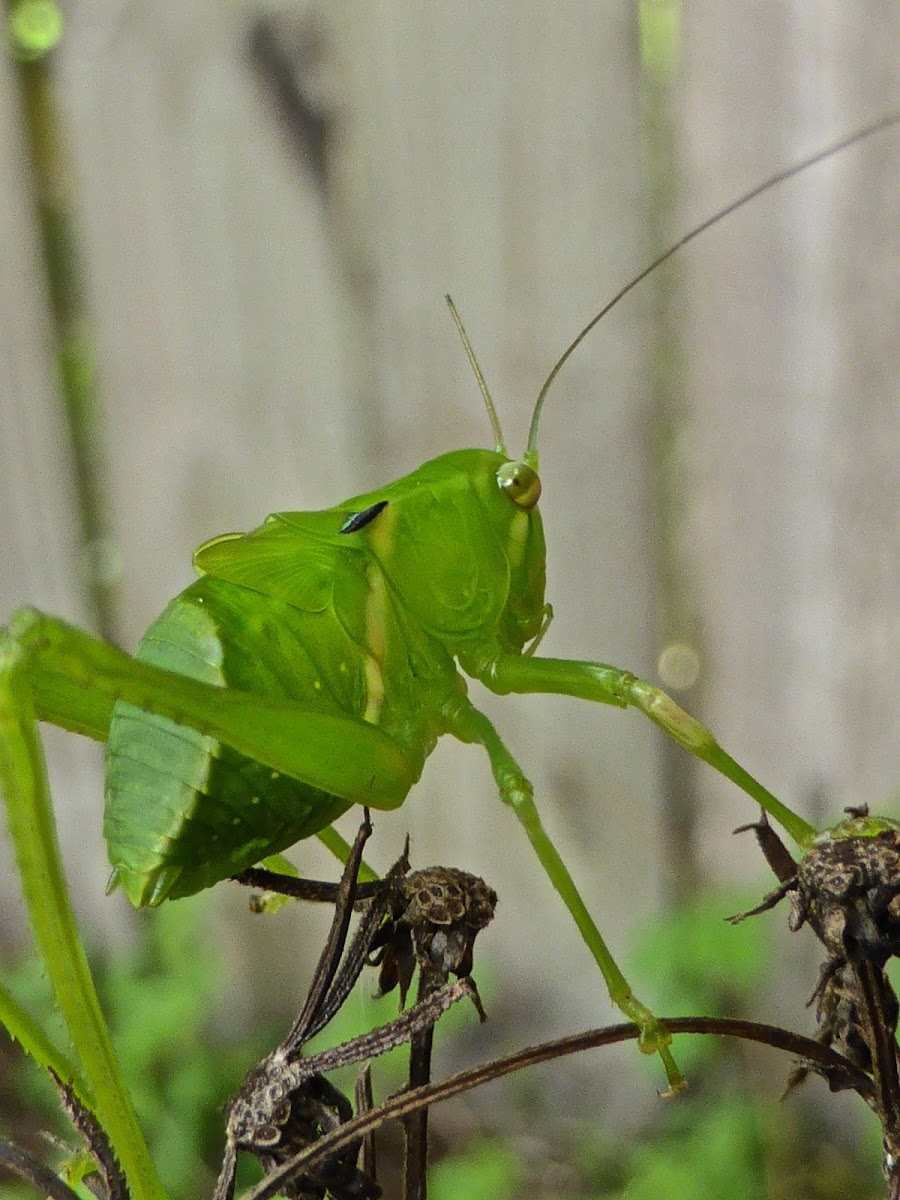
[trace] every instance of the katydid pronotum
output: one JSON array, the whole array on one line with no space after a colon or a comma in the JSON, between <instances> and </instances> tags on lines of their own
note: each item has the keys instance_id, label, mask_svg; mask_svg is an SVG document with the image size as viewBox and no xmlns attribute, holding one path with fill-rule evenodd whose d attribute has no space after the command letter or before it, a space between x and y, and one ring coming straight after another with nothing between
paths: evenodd
<instances>
[{"instance_id":1,"label":"katydid pronotum","mask_svg":"<svg viewBox=\"0 0 900 1200\"><path fill-rule=\"evenodd\" d=\"M528 780L488 719L469 701L461 670L496 693L557 693L639 711L746 792L805 847L817 832L730 758L708 731L656 687L612 666L542 657L535 652L552 614L544 598L545 551L540 517L537 436L543 402L560 369L605 313L662 261L715 222L782 180L900 119L896 114L774 177L703 223L636 277L585 326L555 364L536 401L526 452L513 461L473 354L464 337L491 419L496 449L458 450L433 460L391 485L319 512L275 514L251 534L220 537L202 546L194 559L202 577L175 600L147 633L134 659L64 623L25 609L14 617L0 644L0 762L13 828L48 826L49 817L34 817L44 785L35 721L44 720L109 743L106 831L115 876L133 903L146 906L200 890L314 833L321 836L352 803L388 810L402 803L439 736L447 733L484 747L502 800L514 810L602 972L612 1003L639 1026L641 1049L661 1055L671 1087L681 1085L666 1030L632 992L538 817ZM45 934L64 941L64 929Z\"/></svg>"}]
</instances>

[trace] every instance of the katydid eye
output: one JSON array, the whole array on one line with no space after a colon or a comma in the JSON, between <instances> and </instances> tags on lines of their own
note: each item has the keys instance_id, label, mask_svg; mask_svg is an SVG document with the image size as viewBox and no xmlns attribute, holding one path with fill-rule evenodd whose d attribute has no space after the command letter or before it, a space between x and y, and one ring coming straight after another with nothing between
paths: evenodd
<instances>
[{"instance_id":1,"label":"katydid eye","mask_svg":"<svg viewBox=\"0 0 900 1200\"><path fill-rule=\"evenodd\" d=\"M537 504L541 494L541 485L539 477L533 469L521 462L506 462L497 471L497 481L500 487L518 508L529 510Z\"/></svg>"}]
</instances>

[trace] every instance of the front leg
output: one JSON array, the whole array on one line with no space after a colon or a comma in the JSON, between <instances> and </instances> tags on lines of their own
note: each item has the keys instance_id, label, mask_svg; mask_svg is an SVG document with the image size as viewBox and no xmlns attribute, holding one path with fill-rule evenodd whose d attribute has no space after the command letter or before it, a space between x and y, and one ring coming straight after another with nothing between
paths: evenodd
<instances>
[{"instance_id":1,"label":"front leg","mask_svg":"<svg viewBox=\"0 0 900 1200\"><path fill-rule=\"evenodd\" d=\"M584 661L501 654L492 660L462 665L494 693L557 693L624 708L635 707L686 749L736 784L780 824L801 848L808 848L817 834L815 828L780 801L726 752L708 729L686 712L661 689L615 667Z\"/></svg>"},{"instance_id":2,"label":"front leg","mask_svg":"<svg viewBox=\"0 0 900 1200\"><path fill-rule=\"evenodd\" d=\"M661 1055L671 1093L681 1090L686 1084L668 1047L672 1037L667 1029L635 995L609 949L587 908L569 871L541 822L533 797L532 787L488 718L465 699L457 699L445 712L449 732L464 742L482 745L487 752L501 799L512 808L523 827L545 872L565 903L605 980L611 1001L639 1030L639 1046L644 1053Z\"/></svg>"}]
</instances>

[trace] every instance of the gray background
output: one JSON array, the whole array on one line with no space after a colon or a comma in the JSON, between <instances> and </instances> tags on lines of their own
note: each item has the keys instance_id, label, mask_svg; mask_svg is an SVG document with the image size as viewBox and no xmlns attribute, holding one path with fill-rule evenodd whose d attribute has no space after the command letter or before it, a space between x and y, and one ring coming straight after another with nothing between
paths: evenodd
<instances>
[{"instance_id":1,"label":"gray background","mask_svg":"<svg viewBox=\"0 0 900 1200\"><path fill-rule=\"evenodd\" d=\"M635 12L629 3L295 4L160 0L151 6L94 0L73 5L54 65L100 390L105 537L100 548L116 585L110 604L115 635L126 648L190 575L191 549L216 532L254 527L271 510L322 507L390 479L449 448L491 444L488 422L441 297L450 290L465 319L514 449L522 447L537 388L570 338L619 286L676 236L762 178L897 105L900 16L896 3L691 3L685 8L681 68L661 82L640 66ZM566 369L548 400L540 444L554 621L545 652L611 661L654 679L659 652L683 639L701 656L699 685L678 697L781 797L822 823L853 802L889 808L896 787L900 725L900 507L897 488L898 135L894 130L848 152L760 199L696 243L602 323ZM755 812L744 796L675 749L637 715L535 696L485 702L534 782L545 819L625 964L633 932L697 883L727 879L766 885L752 842L728 836ZM83 623L91 622L33 213L20 103L10 63L0 58L0 537L0 612L26 601ZM408 804L378 824L372 861L387 865L410 830L415 863L449 862L486 875L502 903L483 948L495 986L489 1047L610 1020L601 980L515 823L496 801L482 754L449 742L438 749ZM94 749L60 735L49 737L63 844L80 910L102 936L122 937L128 923L122 899L107 900ZM238 896L218 896L211 917L233 954L236 989L250 953L287 943L292 966L268 966L256 1003L272 1008L282 980L295 987L297 925L261 934ZM271 79L250 54L250 29L261 16L295 71L295 83L328 122L324 168L279 107ZM7 942L17 945L15 881L2 881ZM790 988L779 986L762 1011L797 1022ZM566 1067L601 1091L622 1071ZM308 872L333 869L313 848L301 848L295 859Z\"/></svg>"}]
</instances>

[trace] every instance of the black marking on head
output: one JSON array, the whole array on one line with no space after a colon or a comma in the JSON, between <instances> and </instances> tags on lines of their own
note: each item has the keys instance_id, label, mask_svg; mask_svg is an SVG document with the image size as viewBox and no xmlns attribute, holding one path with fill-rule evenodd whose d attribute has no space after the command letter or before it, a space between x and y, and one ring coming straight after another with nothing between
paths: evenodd
<instances>
[{"instance_id":1,"label":"black marking on head","mask_svg":"<svg viewBox=\"0 0 900 1200\"><path fill-rule=\"evenodd\" d=\"M356 532L368 525L388 504L388 500L382 500L372 505L363 511L352 514L348 517L339 529L339 533L344 534Z\"/></svg>"}]
</instances>

